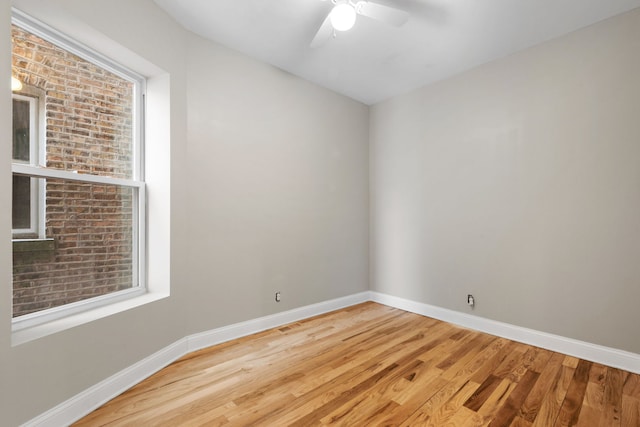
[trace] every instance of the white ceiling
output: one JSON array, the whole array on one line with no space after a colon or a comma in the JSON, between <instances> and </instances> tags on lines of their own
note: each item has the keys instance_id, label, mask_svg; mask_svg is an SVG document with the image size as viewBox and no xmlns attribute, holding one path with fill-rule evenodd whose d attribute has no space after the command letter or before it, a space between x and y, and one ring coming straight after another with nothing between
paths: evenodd
<instances>
[{"instance_id":1,"label":"white ceiling","mask_svg":"<svg viewBox=\"0 0 640 427\"><path fill-rule=\"evenodd\" d=\"M640 6L640 0L374 0L379 3L403 9L410 13L409 21L402 28L395 28L359 15L354 27L314 50L308 46L333 5L327 0L153 0L186 28L200 35L325 87L367 104L371 104L445 78L490 61Z\"/></svg>"}]
</instances>

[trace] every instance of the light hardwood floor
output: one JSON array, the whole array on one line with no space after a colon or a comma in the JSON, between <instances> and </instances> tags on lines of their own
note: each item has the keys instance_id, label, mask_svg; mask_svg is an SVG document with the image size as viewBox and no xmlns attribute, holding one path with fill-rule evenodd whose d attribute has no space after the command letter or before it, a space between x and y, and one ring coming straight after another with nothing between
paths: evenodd
<instances>
[{"instance_id":1,"label":"light hardwood floor","mask_svg":"<svg viewBox=\"0 0 640 427\"><path fill-rule=\"evenodd\" d=\"M106 404L78 422L77 426L309 426L327 424L350 426L569 426L640 426L640 376L606 366L462 328L418 315L374 303L365 303L189 354Z\"/></svg>"}]
</instances>

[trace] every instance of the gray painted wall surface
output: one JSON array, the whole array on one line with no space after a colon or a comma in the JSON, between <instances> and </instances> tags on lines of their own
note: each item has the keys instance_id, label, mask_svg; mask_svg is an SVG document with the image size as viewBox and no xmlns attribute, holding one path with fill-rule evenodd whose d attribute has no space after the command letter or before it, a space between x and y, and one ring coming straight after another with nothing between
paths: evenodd
<instances>
[{"instance_id":1,"label":"gray painted wall surface","mask_svg":"<svg viewBox=\"0 0 640 427\"><path fill-rule=\"evenodd\" d=\"M190 160L188 196L190 205L189 228L189 266L185 275L190 297L188 331L194 332L368 290L368 107L193 35L188 42L188 156ZM282 291L282 302L276 305L274 298L275 291Z\"/></svg>"},{"instance_id":2,"label":"gray painted wall surface","mask_svg":"<svg viewBox=\"0 0 640 427\"><path fill-rule=\"evenodd\" d=\"M472 312L466 304L467 293L475 294L476 307L472 314L640 354L639 324L640 268L640 9L620 16L478 68L448 80L387 101L372 107L370 119L372 208L371 213L371 277L373 290L463 312Z\"/></svg>"}]
</instances>

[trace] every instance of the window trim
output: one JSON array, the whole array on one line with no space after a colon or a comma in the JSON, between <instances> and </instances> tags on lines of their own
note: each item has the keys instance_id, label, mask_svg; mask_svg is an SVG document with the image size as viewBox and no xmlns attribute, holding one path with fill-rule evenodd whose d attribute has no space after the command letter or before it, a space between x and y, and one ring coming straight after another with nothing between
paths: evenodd
<instances>
[{"instance_id":1,"label":"window trim","mask_svg":"<svg viewBox=\"0 0 640 427\"><path fill-rule=\"evenodd\" d=\"M41 94L35 94L25 86L19 93L12 92L12 100L19 100L29 103L29 115L30 119L29 128L29 161L25 161L12 158L12 163L37 165L43 160L44 144L41 137L44 133L43 131L44 107ZM12 228L12 237L16 240L37 238L44 239L45 229L45 209L44 186L42 180L31 180L30 187L30 209L31 219L30 217L31 228L27 229L16 229Z\"/></svg>"},{"instance_id":2,"label":"window trim","mask_svg":"<svg viewBox=\"0 0 640 427\"><path fill-rule=\"evenodd\" d=\"M147 258L146 241L147 216L146 203L146 184L144 180L144 117L146 85L146 78L100 53L71 38L59 31L13 7L11 23L51 43L134 84L132 112L132 179L123 179L47 168L39 165L44 164L45 142L39 144L38 164L12 163L12 174L41 178L40 182L47 178L54 178L84 182L115 185L133 189L132 238L132 284L131 288L44 310L12 318L12 331L15 332L54 321L79 313L115 304L124 300L132 299L148 292L146 273ZM40 192L41 199L46 197L43 187ZM41 225L44 231L44 220Z\"/></svg>"}]
</instances>

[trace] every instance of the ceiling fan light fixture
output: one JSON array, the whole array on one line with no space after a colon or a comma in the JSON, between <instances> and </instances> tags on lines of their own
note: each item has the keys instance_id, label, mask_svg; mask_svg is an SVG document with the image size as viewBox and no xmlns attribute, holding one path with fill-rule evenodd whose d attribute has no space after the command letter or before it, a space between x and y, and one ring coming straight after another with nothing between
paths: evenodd
<instances>
[{"instance_id":1,"label":"ceiling fan light fixture","mask_svg":"<svg viewBox=\"0 0 640 427\"><path fill-rule=\"evenodd\" d=\"M342 3L335 6L332 10L330 16L330 20L332 25L335 30L340 31L346 31L350 29L354 26L356 18L356 12L353 6L347 3Z\"/></svg>"}]
</instances>

